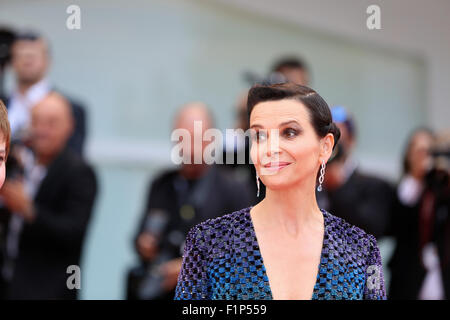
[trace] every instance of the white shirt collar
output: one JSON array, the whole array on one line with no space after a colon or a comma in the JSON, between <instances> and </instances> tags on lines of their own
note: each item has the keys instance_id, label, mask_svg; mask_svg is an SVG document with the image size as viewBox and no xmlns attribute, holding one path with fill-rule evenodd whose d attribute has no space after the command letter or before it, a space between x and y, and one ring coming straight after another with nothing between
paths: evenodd
<instances>
[{"instance_id":1,"label":"white shirt collar","mask_svg":"<svg viewBox=\"0 0 450 320\"><path fill-rule=\"evenodd\" d=\"M8 117L10 122L12 138L16 138L22 134L20 132L27 128L29 124L30 120L30 109L45 97L49 93L51 89L48 80L45 78L38 82L33 85L22 95L16 88L12 96L9 104L8 113Z\"/></svg>"},{"instance_id":2,"label":"white shirt collar","mask_svg":"<svg viewBox=\"0 0 450 320\"><path fill-rule=\"evenodd\" d=\"M36 104L46 96L50 91L50 85L47 79L43 78L38 82L33 85L28 89L24 95L20 94L20 93L16 87L12 99L18 99L22 101L29 109Z\"/></svg>"}]
</instances>

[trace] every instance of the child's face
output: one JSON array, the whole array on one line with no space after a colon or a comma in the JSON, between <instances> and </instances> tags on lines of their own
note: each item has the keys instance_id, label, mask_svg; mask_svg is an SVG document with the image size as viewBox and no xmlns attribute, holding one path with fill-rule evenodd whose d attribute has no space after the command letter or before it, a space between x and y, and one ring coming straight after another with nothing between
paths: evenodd
<instances>
[{"instance_id":1,"label":"child's face","mask_svg":"<svg viewBox=\"0 0 450 320\"><path fill-rule=\"evenodd\" d=\"M2 187L5 180L6 172L6 143L1 134L0 135L0 180L0 188Z\"/></svg>"}]
</instances>

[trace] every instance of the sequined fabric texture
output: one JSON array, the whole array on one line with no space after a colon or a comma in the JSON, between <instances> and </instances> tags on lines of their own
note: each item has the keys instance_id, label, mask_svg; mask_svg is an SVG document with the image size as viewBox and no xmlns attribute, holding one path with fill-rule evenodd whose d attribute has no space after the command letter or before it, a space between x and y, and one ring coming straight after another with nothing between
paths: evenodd
<instances>
[{"instance_id":1,"label":"sequined fabric texture","mask_svg":"<svg viewBox=\"0 0 450 320\"><path fill-rule=\"evenodd\" d=\"M188 233L184 250L182 270L178 278L175 300L221 299L258 300L273 299L267 275L251 219L249 207L217 218L208 220L196 226ZM357 227L353 226L324 210L321 210L324 216L324 236L320 262L312 299L386 299L383 273L380 254L375 238Z\"/></svg>"}]
</instances>

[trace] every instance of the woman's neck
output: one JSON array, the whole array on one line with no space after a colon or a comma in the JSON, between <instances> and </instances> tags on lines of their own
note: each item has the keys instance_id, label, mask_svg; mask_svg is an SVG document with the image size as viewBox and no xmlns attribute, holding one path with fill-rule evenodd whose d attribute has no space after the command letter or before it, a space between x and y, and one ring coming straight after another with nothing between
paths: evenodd
<instances>
[{"instance_id":1,"label":"woman's neck","mask_svg":"<svg viewBox=\"0 0 450 320\"><path fill-rule=\"evenodd\" d=\"M309 230L323 227L323 217L317 204L314 186L316 181L299 183L294 187L275 190L266 188L266 196L257 206L256 213L262 225L271 228L275 227L279 230L281 230L293 237L297 237L305 228Z\"/></svg>"}]
</instances>

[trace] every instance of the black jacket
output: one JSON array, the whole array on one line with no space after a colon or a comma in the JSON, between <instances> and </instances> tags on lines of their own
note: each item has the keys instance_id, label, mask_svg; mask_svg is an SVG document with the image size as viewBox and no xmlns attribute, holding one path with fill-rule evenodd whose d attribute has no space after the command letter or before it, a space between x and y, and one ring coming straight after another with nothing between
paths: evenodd
<instances>
[{"instance_id":1,"label":"black jacket","mask_svg":"<svg viewBox=\"0 0 450 320\"><path fill-rule=\"evenodd\" d=\"M374 235L377 239L385 235L388 231L394 198L394 188L387 182L379 178L369 175L360 172L356 169L342 186L331 192L326 190L317 194L319 205L333 214L344 219L351 224L358 226L368 233Z\"/></svg>"},{"instance_id":2,"label":"black jacket","mask_svg":"<svg viewBox=\"0 0 450 320\"><path fill-rule=\"evenodd\" d=\"M205 176L195 182L197 185L191 187L192 192L186 190L186 198L183 198L183 191L177 190L177 181L187 181L180 176L178 169L167 171L159 176L151 183L146 201L145 211L140 222L135 239L136 240L139 234L145 230L145 220L152 209L164 209L169 215L169 220L165 230L166 235L172 229L180 230L185 236L192 227L200 222L242 209L248 204L250 196L245 186L235 181L228 175L226 171L215 166L211 166ZM180 216L180 210L182 206L187 204L194 208L195 214L193 218L188 220L184 219ZM195 189L199 196L193 195ZM203 186L199 185L201 182Z\"/></svg>"},{"instance_id":3,"label":"black jacket","mask_svg":"<svg viewBox=\"0 0 450 320\"><path fill-rule=\"evenodd\" d=\"M421 260L419 245L420 240L419 229L419 208L420 204L410 207L402 204L396 196L395 207L392 214L392 220L390 233L394 236L396 243L395 249L389 263L389 268L391 272L391 278L389 290L389 299L398 299L417 300L421 286L425 277L426 271Z\"/></svg>"},{"instance_id":4,"label":"black jacket","mask_svg":"<svg viewBox=\"0 0 450 320\"><path fill-rule=\"evenodd\" d=\"M36 214L34 221L30 223L25 223L20 236L19 251L15 265L14 274L7 291L7 298L12 299L76 299L78 290L68 290L66 283L68 277L67 268L72 265L79 265L83 242L97 192L97 184L94 172L78 155L69 149L65 149L49 166L46 176L42 181L34 199Z\"/></svg>"},{"instance_id":5,"label":"black jacket","mask_svg":"<svg viewBox=\"0 0 450 320\"><path fill-rule=\"evenodd\" d=\"M423 197L426 192L432 191L428 185L417 204L413 206L402 204L400 200L396 197L394 209L392 213L389 234L393 236L396 241L396 246L393 254L389 262L389 266L391 273L391 278L389 292L389 299L404 299L413 300L417 299L426 276L426 270L422 260L421 240L424 230L420 214L423 203ZM439 258L445 298L449 300L450 294L450 197L449 195L450 188L445 189L433 190L435 198L432 209L434 213L430 226L432 228L429 241L435 244L437 248Z\"/></svg>"},{"instance_id":6,"label":"black jacket","mask_svg":"<svg viewBox=\"0 0 450 320\"><path fill-rule=\"evenodd\" d=\"M146 202L145 209L134 240L134 246L138 237L148 227L147 218L156 210L164 212L168 220L161 231L161 237L159 245L159 258L164 255L173 259L181 256L182 245L189 230L195 225L203 221L236 211L248 206L251 198L248 188L234 180L229 172L213 164L201 179L190 181L183 178L177 170L166 171L151 182ZM127 299L137 299L134 282L129 277ZM158 298L172 300L174 296L174 290ZM150 266L156 261L146 262L140 256L142 268Z\"/></svg>"}]
</instances>

